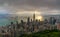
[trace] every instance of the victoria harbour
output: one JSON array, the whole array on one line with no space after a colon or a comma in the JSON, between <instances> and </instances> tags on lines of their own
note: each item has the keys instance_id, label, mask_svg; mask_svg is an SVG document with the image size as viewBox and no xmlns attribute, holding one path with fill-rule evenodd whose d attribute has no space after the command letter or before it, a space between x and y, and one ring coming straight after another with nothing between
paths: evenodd
<instances>
[{"instance_id":1,"label":"victoria harbour","mask_svg":"<svg viewBox=\"0 0 60 37\"><path fill-rule=\"evenodd\" d=\"M5 18L0 18L0 26L3 26L9 24L9 20Z\"/></svg>"}]
</instances>

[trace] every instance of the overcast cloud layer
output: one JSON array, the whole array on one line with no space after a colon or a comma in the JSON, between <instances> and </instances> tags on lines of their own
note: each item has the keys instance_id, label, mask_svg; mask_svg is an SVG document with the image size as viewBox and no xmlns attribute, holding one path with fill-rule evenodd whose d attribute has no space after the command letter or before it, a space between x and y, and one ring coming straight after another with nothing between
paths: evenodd
<instances>
[{"instance_id":1,"label":"overcast cloud layer","mask_svg":"<svg viewBox=\"0 0 60 37\"><path fill-rule=\"evenodd\" d=\"M46 15L50 15L48 14L52 15L50 14L55 15L60 14L60 0L0 0L0 14L9 14L7 13L12 14L26 14L24 15L29 14L27 15L31 14L30 15L36 12L37 14ZM29 12L29 13L28 14L28 12Z\"/></svg>"}]
</instances>

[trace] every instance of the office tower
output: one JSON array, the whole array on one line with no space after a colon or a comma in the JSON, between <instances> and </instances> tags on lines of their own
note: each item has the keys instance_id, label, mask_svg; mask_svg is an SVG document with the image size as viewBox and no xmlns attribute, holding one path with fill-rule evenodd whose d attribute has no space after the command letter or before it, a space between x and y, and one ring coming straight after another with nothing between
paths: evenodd
<instances>
[{"instance_id":1,"label":"office tower","mask_svg":"<svg viewBox=\"0 0 60 37\"><path fill-rule=\"evenodd\" d=\"M13 30L13 22L11 22L11 27Z\"/></svg>"},{"instance_id":2,"label":"office tower","mask_svg":"<svg viewBox=\"0 0 60 37\"><path fill-rule=\"evenodd\" d=\"M33 21L35 21L35 14L33 14Z\"/></svg>"},{"instance_id":3,"label":"office tower","mask_svg":"<svg viewBox=\"0 0 60 37\"><path fill-rule=\"evenodd\" d=\"M18 24L18 21L16 21L16 24Z\"/></svg>"},{"instance_id":4,"label":"office tower","mask_svg":"<svg viewBox=\"0 0 60 37\"><path fill-rule=\"evenodd\" d=\"M51 24L55 24L56 23L56 19L54 17L50 17L50 19L49 23Z\"/></svg>"},{"instance_id":5,"label":"office tower","mask_svg":"<svg viewBox=\"0 0 60 37\"><path fill-rule=\"evenodd\" d=\"M14 22L11 22L11 26L13 23Z\"/></svg>"},{"instance_id":6,"label":"office tower","mask_svg":"<svg viewBox=\"0 0 60 37\"><path fill-rule=\"evenodd\" d=\"M44 24L47 24L48 22L48 20L46 18L44 21Z\"/></svg>"},{"instance_id":7,"label":"office tower","mask_svg":"<svg viewBox=\"0 0 60 37\"><path fill-rule=\"evenodd\" d=\"M39 22L38 25L40 25L40 20L37 22Z\"/></svg>"},{"instance_id":8,"label":"office tower","mask_svg":"<svg viewBox=\"0 0 60 37\"><path fill-rule=\"evenodd\" d=\"M30 17L28 17L27 19L27 23L29 26L30 21Z\"/></svg>"},{"instance_id":9,"label":"office tower","mask_svg":"<svg viewBox=\"0 0 60 37\"><path fill-rule=\"evenodd\" d=\"M23 20L21 20L21 24L23 24Z\"/></svg>"},{"instance_id":10,"label":"office tower","mask_svg":"<svg viewBox=\"0 0 60 37\"><path fill-rule=\"evenodd\" d=\"M16 28L19 29L20 27L20 23L19 25L17 20L16 23Z\"/></svg>"},{"instance_id":11,"label":"office tower","mask_svg":"<svg viewBox=\"0 0 60 37\"><path fill-rule=\"evenodd\" d=\"M37 19L36 18L35 24L38 25L39 23Z\"/></svg>"},{"instance_id":12,"label":"office tower","mask_svg":"<svg viewBox=\"0 0 60 37\"><path fill-rule=\"evenodd\" d=\"M31 23L33 21L31 18Z\"/></svg>"},{"instance_id":13,"label":"office tower","mask_svg":"<svg viewBox=\"0 0 60 37\"><path fill-rule=\"evenodd\" d=\"M57 23L56 22L56 19L54 17L53 24Z\"/></svg>"},{"instance_id":14,"label":"office tower","mask_svg":"<svg viewBox=\"0 0 60 37\"><path fill-rule=\"evenodd\" d=\"M53 17L50 17L49 22L51 24L53 24Z\"/></svg>"},{"instance_id":15,"label":"office tower","mask_svg":"<svg viewBox=\"0 0 60 37\"><path fill-rule=\"evenodd\" d=\"M12 21L11 23L11 27L14 31L15 27L15 25Z\"/></svg>"},{"instance_id":16,"label":"office tower","mask_svg":"<svg viewBox=\"0 0 60 37\"><path fill-rule=\"evenodd\" d=\"M21 27L25 26L24 25L24 21L22 19L21 21Z\"/></svg>"}]
</instances>

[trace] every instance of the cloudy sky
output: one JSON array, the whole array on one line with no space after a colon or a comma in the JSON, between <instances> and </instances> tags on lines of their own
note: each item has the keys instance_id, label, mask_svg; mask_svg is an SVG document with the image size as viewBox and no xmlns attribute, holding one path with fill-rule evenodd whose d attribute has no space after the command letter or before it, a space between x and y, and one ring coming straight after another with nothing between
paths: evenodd
<instances>
[{"instance_id":1,"label":"cloudy sky","mask_svg":"<svg viewBox=\"0 0 60 37\"><path fill-rule=\"evenodd\" d=\"M0 0L0 14L19 14L30 15L34 13L41 15L55 15L60 14L60 0Z\"/></svg>"}]
</instances>

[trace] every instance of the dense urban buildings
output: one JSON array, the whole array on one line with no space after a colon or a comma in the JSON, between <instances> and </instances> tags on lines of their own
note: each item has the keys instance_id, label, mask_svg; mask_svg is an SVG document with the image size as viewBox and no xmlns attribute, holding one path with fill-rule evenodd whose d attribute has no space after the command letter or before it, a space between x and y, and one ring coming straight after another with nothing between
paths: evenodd
<instances>
[{"instance_id":1,"label":"dense urban buildings","mask_svg":"<svg viewBox=\"0 0 60 37\"><path fill-rule=\"evenodd\" d=\"M45 20L41 21L37 19L36 20L36 16L37 15L33 14L33 18L32 19L29 17L27 18L27 22L24 22L24 20L20 20L22 21L19 23L18 22L16 19L16 24L13 22L11 22L11 24L5 27L2 27L1 32L2 33L6 35L9 35L9 37L16 37L17 34L28 34L41 31L47 30L51 30L58 29L60 30L60 23L56 21L58 20L53 17L50 17L48 21L48 19L43 19Z\"/></svg>"}]
</instances>

